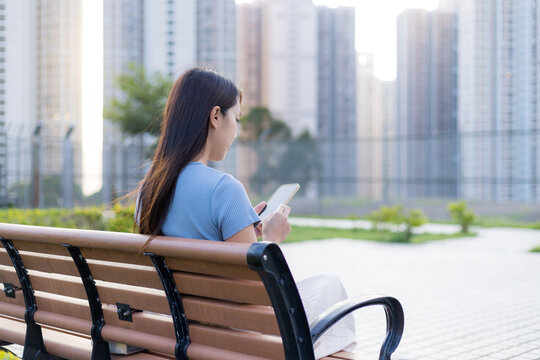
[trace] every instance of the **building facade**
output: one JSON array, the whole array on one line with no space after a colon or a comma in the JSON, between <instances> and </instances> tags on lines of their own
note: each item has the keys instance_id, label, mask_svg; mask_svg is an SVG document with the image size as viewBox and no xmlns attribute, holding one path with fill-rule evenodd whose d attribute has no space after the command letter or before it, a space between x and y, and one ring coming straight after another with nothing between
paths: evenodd
<instances>
[{"instance_id":1,"label":"building facade","mask_svg":"<svg viewBox=\"0 0 540 360\"><path fill-rule=\"evenodd\" d=\"M513 2L506 0L459 1L458 11L459 31L459 129L461 133L461 193L465 198L482 200L527 202L540 200L538 184L539 175L538 96L537 42L539 38L538 21L538 1Z\"/></svg>"},{"instance_id":2,"label":"building facade","mask_svg":"<svg viewBox=\"0 0 540 360\"><path fill-rule=\"evenodd\" d=\"M382 196L383 142L383 120L382 115L383 105L382 82L374 76L374 70L373 55L368 53L358 53L356 77L357 87L356 105L357 103L357 114L355 134L356 134L357 160L358 168L356 176L357 180L357 190L358 196L364 199L375 200L380 200Z\"/></svg>"},{"instance_id":3,"label":"building facade","mask_svg":"<svg viewBox=\"0 0 540 360\"><path fill-rule=\"evenodd\" d=\"M397 175L401 184L398 188L398 196L404 198L445 197L454 198L457 194L458 171L457 154L457 67L456 18L454 14L438 10L431 12L424 10L409 9L398 16L397 82L396 144L398 148Z\"/></svg>"},{"instance_id":4,"label":"building facade","mask_svg":"<svg viewBox=\"0 0 540 360\"><path fill-rule=\"evenodd\" d=\"M356 183L357 168L356 133L356 62L355 39L355 9L351 7L345 7L331 8L320 5L317 9L318 19L318 27L317 37L318 41L317 86L318 92L317 105L317 132L319 136L319 149L322 156L322 174L319 186L319 194L323 196L355 196L357 188Z\"/></svg>"},{"instance_id":5,"label":"building facade","mask_svg":"<svg viewBox=\"0 0 540 360\"><path fill-rule=\"evenodd\" d=\"M36 65L35 67L36 41L34 22L35 8L30 0L15 1L3 1L5 18L3 34L4 61L3 74L5 82L4 93L0 95L5 115L4 119L5 123L7 152L13 156L7 156L7 189L20 189L10 193L9 202L19 207L31 206L31 198L29 189L31 181L32 157L31 159L32 145L31 137L35 127L37 91L35 84Z\"/></svg>"},{"instance_id":6,"label":"building facade","mask_svg":"<svg viewBox=\"0 0 540 360\"><path fill-rule=\"evenodd\" d=\"M125 96L115 83L117 77L129 70L130 64L142 64L144 57L144 35L143 18L144 4L143 0L103 0L103 21L104 25L103 40L104 51L103 66L103 88L104 106L108 105L112 99L121 99ZM104 203L108 204L118 197L133 189L138 180L137 175L140 164L133 169L127 167L125 148L126 143L133 140L125 137L118 125L114 124L108 119L103 119L103 168L102 194ZM130 176L131 172L135 172L134 176Z\"/></svg>"},{"instance_id":7,"label":"building facade","mask_svg":"<svg viewBox=\"0 0 540 360\"><path fill-rule=\"evenodd\" d=\"M7 155L7 145L6 112L6 85L6 34L6 6L5 1L1 0L0 3L0 204L8 204L7 189L8 185L7 176L7 168L8 164Z\"/></svg>"},{"instance_id":8,"label":"building facade","mask_svg":"<svg viewBox=\"0 0 540 360\"><path fill-rule=\"evenodd\" d=\"M317 136L317 96L318 92L317 75L317 10L311 0L263 0L262 39L262 104L267 106L271 110L275 117L285 122L291 129L294 135L298 135L307 130L313 136Z\"/></svg>"},{"instance_id":9,"label":"building facade","mask_svg":"<svg viewBox=\"0 0 540 360\"><path fill-rule=\"evenodd\" d=\"M40 135L43 140L41 161L42 175L61 175L63 166L61 145L70 127L74 128L71 138L74 145L73 157L75 166L74 175L78 183L82 184L82 46L81 42L82 32L82 0L44 0L35 3L36 49L36 85L37 89L36 112L36 121L42 126Z\"/></svg>"},{"instance_id":10,"label":"building facade","mask_svg":"<svg viewBox=\"0 0 540 360\"><path fill-rule=\"evenodd\" d=\"M0 160L3 152L11 154L0 166L0 188L10 189L8 202L17 206L43 206L47 192L59 183L69 181L61 187L72 190L73 183L81 186L82 180L82 1L46 0L40 1L22 0L18 1L3 1L0 5L0 23L0 88L0 105L4 126L0 141ZM65 157L63 145L69 133L72 145L69 160ZM51 199L47 206L71 205L64 199ZM67 167L71 176L62 178Z\"/></svg>"}]
</instances>

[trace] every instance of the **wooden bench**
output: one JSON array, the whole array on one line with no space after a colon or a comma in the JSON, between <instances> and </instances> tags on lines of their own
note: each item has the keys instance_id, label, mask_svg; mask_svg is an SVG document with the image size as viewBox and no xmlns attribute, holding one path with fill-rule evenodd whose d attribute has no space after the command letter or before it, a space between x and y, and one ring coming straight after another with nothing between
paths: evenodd
<instances>
[{"instance_id":1,"label":"wooden bench","mask_svg":"<svg viewBox=\"0 0 540 360\"><path fill-rule=\"evenodd\" d=\"M142 360L175 359L314 359L313 342L328 328L343 316L358 308L370 305L382 305L386 311L387 331L379 359L388 360L401 339L404 321L402 308L398 301L392 297L359 298L348 300L331 308L309 326L295 283L279 247L271 243L240 244L162 237L154 238L143 255L137 252L148 237L135 234L4 224L0 224L0 285L3 291L0 295L0 341L24 345L24 359L119 359ZM129 345L145 350L127 355L110 355L110 344L120 349ZM325 359L358 359L354 353L341 352Z\"/></svg>"}]
</instances>

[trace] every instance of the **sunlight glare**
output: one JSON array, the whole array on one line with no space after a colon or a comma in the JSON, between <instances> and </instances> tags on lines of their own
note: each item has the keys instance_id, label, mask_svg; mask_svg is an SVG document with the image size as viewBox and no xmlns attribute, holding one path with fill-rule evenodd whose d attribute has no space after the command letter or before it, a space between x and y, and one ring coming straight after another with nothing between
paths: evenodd
<instances>
[{"instance_id":1,"label":"sunlight glare","mask_svg":"<svg viewBox=\"0 0 540 360\"><path fill-rule=\"evenodd\" d=\"M82 111L83 127L82 131L83 137L83 191L86 196L100 190L102 183L102 135L103 123L102 118L103 96L103 0L83 0L82 59Z\"/></svg>"}]
</instances>

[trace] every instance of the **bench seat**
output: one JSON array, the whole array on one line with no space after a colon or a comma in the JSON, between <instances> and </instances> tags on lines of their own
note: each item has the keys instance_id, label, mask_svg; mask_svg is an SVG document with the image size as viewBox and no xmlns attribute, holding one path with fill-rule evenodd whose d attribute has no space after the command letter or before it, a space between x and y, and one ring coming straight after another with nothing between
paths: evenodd
<instances>
[{"instance_id":1,"label":"bench seat","mask_svg":"<svg viewBox=\"0 0 540 360\"><path fill-rule=\"evenodd\" d=\"M380 304L386 311L387 333L379 359L388 360L399 343L403 329L403 312L398 300L388 297L366 297L347 300L330 308L309 325L293 278L279 247L271 243L238 244L179 238L157 237L152 240L143 255L138 251L147 239L145 235L7 224L0 223L0 288L4 294L0 296L0 340L24 345L24 359L54 359L58 358L102 360L113 359L155 360L160 359L194 359L209 360L226 359L249 360L276 359L314 359L313 342L338 320L355 309ZM111 342L137 347L145 351L129 355L110 354L109 346ZM361 359L360 355L343 351L325 358L334 360Z\"/></svg>"}]
</instances>

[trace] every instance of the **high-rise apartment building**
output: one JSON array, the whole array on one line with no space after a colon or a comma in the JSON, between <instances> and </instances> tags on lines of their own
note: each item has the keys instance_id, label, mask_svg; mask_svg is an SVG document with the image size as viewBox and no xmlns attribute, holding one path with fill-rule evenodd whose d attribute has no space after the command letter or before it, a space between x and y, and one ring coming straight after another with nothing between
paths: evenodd
<instances>
[{"instance_id":1,"label":"high-rise apartment building","mask_svg":"<svg viewBox=\"0 0 540 360\"><path fill-rule=\"evenodd\" d=\"M237 54L238 58L237 66L238 84L243 94L242 106L245 111L254 106L260 106L262 103L262 80L263 76L262 69L262 44L263 40L262 11L261 0L257 0L250 3L237 4Z\"/></svg>"},{"instance_id":2,"label":"high-rise apartment building","mask_svg":"<svg viewBox=\"0 0 540 360\"><path fill-rule=\"evenodd\" d=\"M234 81L237 81L237 48L236 43L237 39L236 8L235 0L197 0L197 63L202 66L210 67Z\"/></svg>"},{"instance_id":3,"label":"high-rise apartment building","mask_svg":"<svg viewBox=\"0 0 540 360\"><path fill-rule=\"evenodd\" d=\"M262 104L266 105L276 117L288 124L294 135L298 135L307 129L313 137L317 135L317 53L318 49L317 30L317 10L311 0L263 0L262 39Z\"/></svg>"},{"instance_id":4,"label":"high-rise apartment building","mask_svg":"<svg viewBox=\"0 0 540 360\"><path fill-rule=\"evenodd\" d=\"M6 124L7 140L0 139L11 155L4 165L8 175L6 184L11 187L15 185L17 190L10 193L15 196L8 200L18 206L44 205L43 178L53 183L60 180L64 170L68 165L74 181L80 185L82 181L82 26L82 0L49 0L37 1L2 1L1 50L0 63L4 71L1 75L4 86L2 104ZM70 158L74 160L74 167L66 162L62 146L69 133L73 145Z\"/></svg>"},{"instance_id":5,"label":"high-rise apartment building","mask_svg":"<svg viewBox=\"0 0 540 360\"><path fill-rule=\"evenodd\" d=\"M6 122L5 100L6 86L5 88L6 80L6 56L5 52L6 46L6 9L4 0L0 0L0 205L8 203L7 194L7 145Z\"/></svg>"},{"instance_id":6,"label":"high-rise apartment building","mask_svg":"<svg viewBox=\"0 0 540 360\"><path fill-rule=\"evenodd\" d=\"M125 96L115 83L117 77L129 70L130 64L142 64L144 57L144 33L143 20L144 0L103 0L103 20L104 24L103 41L104 50L103 77L103 94L105 107L113 99L121 99ZM125 141L134 141L130 139L126 139L118 125L114 124L108 119L103 119L103 177L102 186L103 201L107 204L119 196L134 188L139 177L128 174L139 174L140 163L128 169L128 160L123 149ZM133 147L131 159L137 158L133 153L137 147Z\"/></svg>"},{"instance_id":7,"label":"high-rise apartment building","mask_svg":"<svg viewBox=\"0 0 540 360\"><path fill-rule=\"evenodd\" d=\"M437 10L432 12L421 10L409 9L398 16L397 86L397 120L398 152L397 175L402 185L398 189L398 195L402 197L455 197L457 193L457 139L456 135L457 113L457 55L455 15Z\"/></svg>"},{"instance_id":8,"label":"high-rise apartment building","mask_svg":"<svg viewBox=\"0 0 540 360\"><path fill-rule=\"evenodd\" d=\"M383 201L387 203L397 198L398 179L397 174L397 162L398 156L397 152L396 123L396 116L395 103L396 96L395 81L381 81L381 98L382 134L382 187L380 196ZM376 190L374 195L378 195Z\"/></svg>"},{"instance_id":9,"label":"high-rise apartment building","mask_svg":"<svg viewBox=\"0 0 540 360\"><path fill-rule=\"evenodd\" d=\"M198 1L194 0L142 0L143 10L139 28L143 30L143 40L141 44L143 51L143 65L150 72L158 71L175 78L186 69L197 64L197 32L198 14L197 7Z\"/></svg>"},{"instance_id":10,"label":"high-rise apartment building","mask_svg":"<svg viewBox=\"0 0 540 360\"><path fill-rule=\"evenodd\" d=\"M506 0L473 0L459 2L458 10L459 34L459 129L461 133L461 193L465 198L498 201L516 201L523 202L540 200L539 177L539 130L538 115L539 106L538 49L537 44L540 32L538 26L538 1L518 2Z\"/></svg>"},{"instance_id":11,"label":"high-rise apartment building","mask_svg":"<svg viewBox=\"0 0 540 360\"><path fill-rule=\"evenodd\" d=\"M357 159L356 136L356 62L355 39L355 9L351 7L330 8L325 6L318 6L317 11L318 16L317 27L318 50L317 81L318 96L317 101L317 132L319 136L319 144L322 157L322 180L319 186L319 194L327 196L354 196L356 192Z\"/></svg>"},{"instance_id":12,"label":"high-rise apartment building","mask_svg":"<svg viewBox=\"0 0 540 360\"><path fill-rule=\"evenodd\" d=\"M5 128L7 135L7 151L11 154L7 158L7 187L21 188L9 201L20 207L30 205L30 195L28 189L31 179L31 155L32 145L31 136L35 128L37 89L35 85L36 61L35 11L34 2L30 0L22 0L20 1L2 1L5 19L0 42L3 52L4 62L0 62L3 66L0 74L4 80L4 93L0 94L0 106L5 112Z\"/></svg>"},{"instance_id":13,"label":"high-rise apartment building","mask_svg":"<svg viewBox=\"0 0 540 360\"><path fill-rule=\"evenodd\" d=\"M372 200L380 200L382 197L383 183L382 185L383 169L383 102L382 85L381 81L374 76L374 70L373 55L368 53L359 53L358 57L356 73L357 93L356 97L357 115L355 132L356 138L357 170L357 193L359 197Z\"/></svg>"},{"instance_id":14,"label":"high-rise apartment building","mask_svg":"<svg viewBox=\"0 0 540 360\"><path fill-rule=\"evenodd\" d=\"M75 166L74 174L78 183L82 183L82 46L81 42L82 32L82 0L44 0L33 3L35 7L36 45L36 81L35 85L37 89L36 110L36 121L42 125L41 136L43 140L41 162L43 175L57 175L62 173L62 149L61 145L70 127L74 128L71 138L74 146L73 157Z\"/></svg>"}]
</instances>

